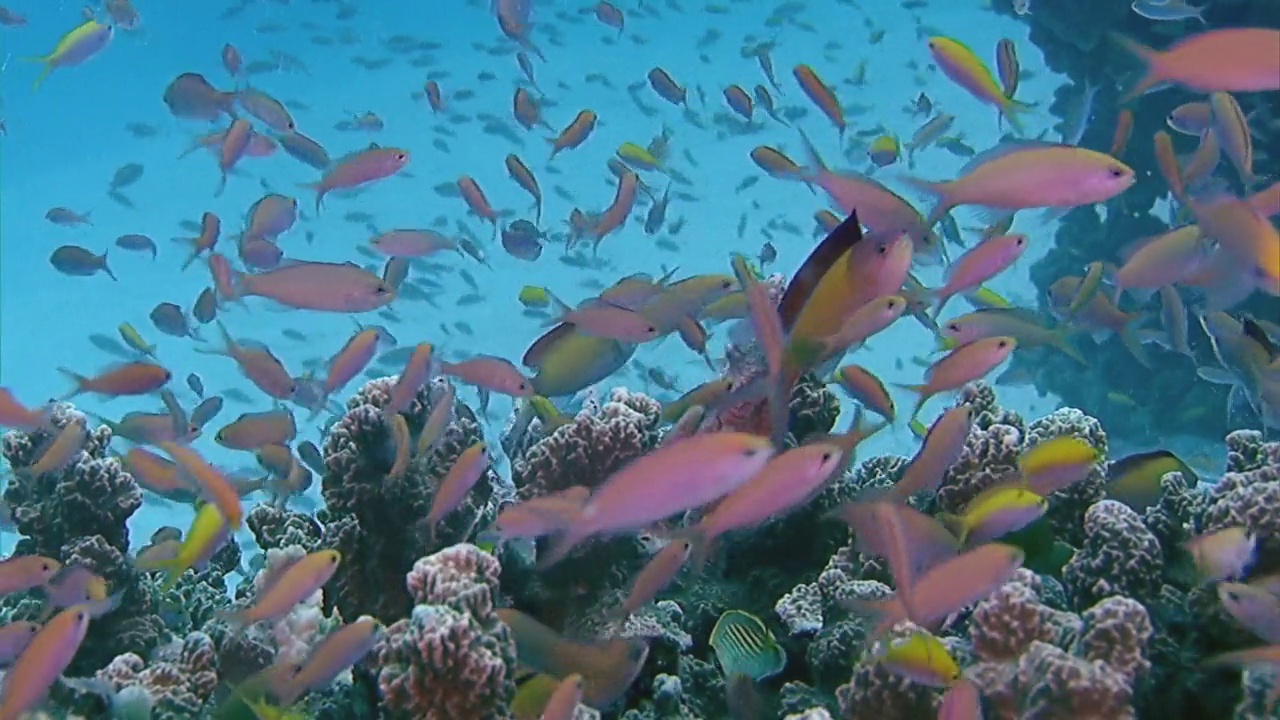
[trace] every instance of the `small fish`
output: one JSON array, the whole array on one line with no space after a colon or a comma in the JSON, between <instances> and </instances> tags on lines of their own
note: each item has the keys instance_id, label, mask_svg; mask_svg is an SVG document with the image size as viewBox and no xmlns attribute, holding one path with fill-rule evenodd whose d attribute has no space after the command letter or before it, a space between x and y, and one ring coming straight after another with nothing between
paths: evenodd
<instances>
[{"instance_id":1,"label":"small fish","mask_svg":"<svg viewBox=\"0 0 1280 720\"><path fill-rule=\"evenodd\" d=\"M708 643L712 648L726 677L744 674L758 681L780 673L786 665L786 654L771 632L759 618L740 610L729 610L722 614L713 628Z\"/></svg>"},{"instance_id":2,"label":"small fish","mask_svg":"<svg viewBox=\"0 0 1280 720\"><path fill-rule=\"evenodd\" d=\"M1159 502L1161 491L1160 482L1165 475L1174 472L1181 473L1191 489L1197 486L1200 479L1178 456L1167 450L1157 450L1149 452L1132 454L1113 461L1108 465L1106 475L1106 492L1108 497L1120 501L1140 513Z\"/></svg>"},{"instance_id":3,"label":"small fish","mask_svg":"<svg viewBox=\"0 0 1280 720\"><path fill-rule=\"evenodd\" d=\"M1023 486L1037 494L1046 497L1083 479L1098 461L1100 456L1096 448L1084 439L1071 435L1066 435L1042 441L1023 451L1017 460Z\"/></svg>"},{"instance_id":4,"label":"small fish","mask_svg":"<svg viewBox=\"0 0 1280 720\"><path fill-rule=\"evenodd\" d=\"M1013 337L999 336L979 340L956 348L947 356L930 366L926 373L926 381L922 384L900 386L919 394L911 416L915 418L927 400L940 392L956 389L968 383L986 376L1000 364L1005 361L1017 346L1017 342Z\"/></svg>"},{"instance_id":5,"label":"small fish","mask_svg":"<svg viewBox=\"0 0 1280 720\"><path fill-rule=\"evenodd\" d=\"M0 718L17 720L45 700L51 686L59 679L75 657L86 636L91 619L88 610L82 606L74 606L61 612L42 627L5 675L0 693Z\"/></svg>"},{"instance_id":6,"label":"small fish","mask_svg":"<svg viewBox=\"0 0 1280 720\"><path fill-rule=\"evenodd\" d=\"M1029 110L1029 106L1013 99L997 81L987 66L963 43L947 37L933 37L928 40L928 48L939 69L951 80L980 101L996 106L1000 113L1020 135L1023 131L1020 115Z\"/></svg>"},{"instance_id":7,"label":"small fish","mask_svg":"<svg viewBox=\"0 0 1280 720\"><path fill-rule=\"evenodd\" d=\"M33 86L37 91L54 69L76 66L94 57L107 47L113 38L114 29L113 25L100 23L91 18L62 37L47 56L26 58L27 61L41 63L43 67Z\"/></svg>"},{"instance_id":8,"label":"small fish","mask_svg":"<svg viewBox=\"0 0 1280 720\"><path fill-rule=\"evenodd\" d=\"M1280 643L1280 598L1264 589L1238 583L1222 582L1217 587L1218 596L1224 608L1243 626L1259 638L1268 643Z\"/></svg>"},{"instance_id":9,"label":"small fish","mask_svg":"<svg viewBox=\"0 0 1280 720\"><path fill-rule=\"evenodd\" d=\"M119 281L108 264L107 253L97 255L83 247L75 245L64 245L55 249L49 258L49 262L57 271L69 276L89 277L101 272L105 274L114 281Z\"/></svg>"},{"instance_id":10,"label":"small fish","mask_svg":"<svg viewBox=\"0 0 1280 720\"><path fill-rule=\"evenodd\" d=\"M1241 577L1254 560L1257 542L1257 538L1244 527L1235 526L1192 538L1183 545L1191 555L1201 575L1206 582L1214 582Z\"/></svg>"},{"instance_id":11,"label":"small fish","mask_svg":"<svg viewBox=\"0 0 1280 720\"><path fill-rule=\"evenodd\" d=\"M57 561L40 555L24 555L22 556L12 556L0 562L0 596L8 595L36 588L45 584L61 570L63 566Z\"/></svg>"},{"instance_id":12,"label":"small fish","mask_svg":"<svg viewBox=\"0 0 1280 720\"><path fill-rule=\"evenodd\" d=\"M916 683L932 687L947 687L961 677L961 670L947 648L936 636L924 631L917 631L906 637L893 641L877 657L877 664L894 674Z\"/></svg>"},{"instance_id":13,"label":"small fish","mask_svg":"<svg viewBox=\"0 0 1280 720\"><path fill-rule=\"evenodd\" d=\"M278 620L288 614L298 604L318 591L331 579L342 559L341 553L336 550L320 550L308 554L280 570L274 581L262 587L250 606L242 610L220 612L219 617L238 628L257 623Z\"/></svg>"},{"instance_id":14,"label":"small fish","mask_svg":"<svg viewBox=\"0 0 1280 720\"><path fill-rule=\"evenodd\" d=\"M1048 509L1048 501L1039 495L1018 485L1006 486L997 485L987 489L978 495L966 505L962 514L958 516L943 514L938 519L954 533L961 544L979 544L996 539L1026 526L1043 516Z\"/></svg>"},{"instance_id":15,"label":"small fish","mask_svg":"<svg viewBox=\"0 0 1280 720\"><path fill-rule=\"evenodd\" d=\"M636 576L627 597L617 610L617 614L622 617L627 617L652 600L667 586L672 582L689 558L693 549L693 543L687 539L674 539L655 555Z\"/></svg>"}]
</instances>

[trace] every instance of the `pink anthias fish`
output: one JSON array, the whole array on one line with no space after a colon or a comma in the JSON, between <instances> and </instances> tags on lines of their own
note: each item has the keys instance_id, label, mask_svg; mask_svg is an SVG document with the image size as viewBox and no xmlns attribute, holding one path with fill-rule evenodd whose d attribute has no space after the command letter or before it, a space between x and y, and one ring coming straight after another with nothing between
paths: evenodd
<instances>
[{"instance_id":1,"label":"pink anthias fish","mask_svg":"<svg viewBox=\"0 0 1280 720\"><path fill-rule=\"evenodd\" d=\"M1280 56L1280 30L1265 28L1226 28L1202 32L1182 39L1165 51L1154 50L1122 36L1113 35L1117 42L1141 59L1146 65L1146 73L1120 102L1126 102L1163 83L1176 83L1190 90L1206 93L1222 91L1237 92L1269 91L1280 89L1280 65L1275 59Z\"/></svg>"},{"instance_id":2,"label":"pink anthias fish","mask_svg":"<svg viewBox=\"0 0 1280 720\"><path fill-rule=\"evenodd\" d=\"M612 534L640 528L685 510L700 507L727 495L763 469L774 453L769 439L744 433L721 432L694 436L654 450L632 462L614 474L595 490L571 525L539 563L544 567L550 566L564 557L579 543L592 536Z\"/></svg>"},{"instance_id":3,"label":"pink anthias fish","mask_svg":"<svg viewBox=\"0 0 1280 720\"><path fill-rule=\"evenodd\" d=\"M881 238L895 238L904 234L912 240L914 256L923 262L936 262L941 258L942 248L938 238L919 211L898 194L871 178L856 172L836 172L828 169L808 138L802 133L809 163L796 178L816 185L825 191L841 212L847 213L856 208L859 219L872 235Z\"/></svg>"},{"instance_id":4,"label":"pink anthias fish","mask_svg":"<svg viewBox=\"0 0 1280 720\"><path fill-rule=\"evenodd\" d=\"M953 208L965 205L978 205L994 211L1008 213L1025 209L1046 208L1058 211L1111 200L1135 182L1134 170L1107 154L1073 146L1035 141L1005 143L975 157L962 168L960 177L952 181L938 182L912 181L918 188L937 197L937 202L924 225L930 228Z\"/></svg>"},{"instance_id":5,"label":"pink anthias fish","mask_svg":"<svg viewBox=\"0 0 1280 720\"><path fill-rule=\"evenodd\" d=\"M955 349L948 355L930 366L926 372L926 381L921 384L901 386L920 394L911 416L915 418L927 400L942 392L958 389L968 383L983 378L1008 358L1018 344L1014 338L1001 336L981 339Z\"/></svg>"},{"instance_id":6,"label":"pink anthias fish","mask_svg":"<svg viewBox=\"0 0 1280 720\"><path fill-rule=\"evenodd\" d=\"M948 267L946 275L946 284L934 293L937 300L935 317L939 315L949 299L955 295L974 289L1008 269L1023 253L1028 245L1028 237L1022 234L1012 234L993 237L983 241L969 250Z\"/></svg>"},{"instance_id":7,"label":"pink anthias fish","mask_svg":"<svg viewBox=\"0 0 1280 720\"><path fill-rule=\"evenodd\" d=\"M90 613L84 606L74 606L59 613L41 628L4 677L0 698L0 717L4 720L18 720L45 699L49 690L72 662L85 638L90 624Z\"/></svg>"},{"instance_id":8,"label":"pink anthias fish","mask_svg":"<svg viewBox=\"0 0 1280 720\"><path fill-rule=\"evenodd\" d=\"M385 306L395 298L396 292L378 276L351 263L335 263L296 261L262 273L248 274L232 271L233 293L226 299L235 300L250 296L266 297L290 308L345 313L368 312Z\"/></svg>"},{"instance_id":9,"label":"pink anthias fish","mask_svg":"<svg viewBox=\"0 0 1280 720\"><path fill-rule=\"evenodd\" d=\"M410 159L409 151L397 148L385 148L374 145L368 148L351 154L335 161L325 173L319 182L302 186L316 191L315 210L320 212L325 195L334 190L349 190L394 175L406 166Z\"/></svg>"}]
</instances>

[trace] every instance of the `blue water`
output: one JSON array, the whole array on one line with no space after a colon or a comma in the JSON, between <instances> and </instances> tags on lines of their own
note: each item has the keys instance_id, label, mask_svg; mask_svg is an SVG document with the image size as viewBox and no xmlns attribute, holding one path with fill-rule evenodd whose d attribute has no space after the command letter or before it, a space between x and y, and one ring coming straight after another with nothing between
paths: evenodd
<instances>
[{"instance_id":1,"label":"blue water","mask_svg":"<svg viewBox=\"0 0 1280 720\"><path fill-rule=\"evenodd\" d=\"M585 12L591 2L537 2L535 38L550 60L536 65L546 120L559 129L586 107L602 118L592 138L549 163L544 131L526 133L510 119L511 93L524 78L486 3L383 1L362 4L351 20L336 20L339 4L310 2L254 2L232 19L220 19L228 3L136 2L144 21L138 31L119 31L105 52L82 66L57 70L37 92L31 88L39 66L19 59L44 53L81 20L81 3L12 2L30 23L4 29L3 192L0 202L0 382L33 405L69 390L58 365L89 373L115 361L87 340L94 332L114 337L119 323L130 322L157 346L184 404L196 404L181 378L196 371L211 394L237 387L254 398L250 406L230 403L195 446L229 469L253 466L252 456L219 448L211 432L240 413L272 407L225 358L196 353L198 344L159 334L147 319L153 305L166 300L189 308L210 279L202 261L180 272L186 249L168 238L191 235L178 225L211 210L223 218L222 252L264 187L298 197L306 217L279 241L289 258L370 263L353 251L370 233L341 217L352 210L373 214L380 229L463 222L483 241L492 271L462 257L442 258L480 279L485 303L454 308L467 286L455 275L446 275L437 310L421 302L396 301L391 329L402 345L430 340L451 356L490 352L516 361L543 328L520 314L517 292L525 284L545 285L572 303L590 295L580 282L678 266L680 275L726 271L729 252L757 253L763 241L756 229L776 217L809 230L813 211L829 206L801 184L768 179L735 194L744 176L760 174L747 155L753 146L770 143L802 159L798 134L758 114L752 133L726 137L711 118L727 113L720 91L731 82L747 88L765 81L754 59L739 56L743 37L775 38L774 63L786 91L778 103L807 109L802 126L832 167L867 168L863 152L841 159L835 130L809 103L789 75L795 63L809 63L845 102L873 108L849 119L851 133L880 123L905 141L922 121L903 109L922 89L957 120L951 134L982 150L999 140L996 115L933 70L910 11L877 2L873 24L887 31L882 42L868 45L864 11L837 2L812 2L801 16L819 30L764 28L773 3L737 2L724 14L707 14L694 2L651 3L661 20L630 11L624 41ZM251 63L281 51L299 59L305 68L252 76L253 86L310 108L293 112L300 130L321 142L334 158L376 142L410 150L409 171L351 197L331 196L318 218L303 184L319 174L284 154L243 160L222 197L213 197L219 176L214 156L202 150L177 160L195 136L218 128L171 117L161 99L166 84L181 72L200 72L222 90L233 86L218 57L228 41ZM565 266L552 245L535 264L508 257L458 198L438 196L431 188L467 174L478 180L494 207L529 218L527 194L507 178L502 157L516 151L538 175L545 195L544 228L557 231L573 206L602 210L614 196L614 182L603 166L622 142L645 144L665 126L673 130L673 166L693 180L697 202L674 201L667 219L684 218L679 254L658 250L637 216L600 246L611 268L598 274ZM220 313L234 336L266 343L294 372L337 351L354 330L351 317L275 309L252 299ZM927 25L956 35L993 63L995 43L1004 36L1016 41L1026 76L1018 97L1042 107L1026 119L1034 136L1058 122L1044 108L1064 78L1047 71L1023 23L960 3L934 3L924 11ZM910 359L928 353L934 342L918 324L906 318L874 341L858 360L889 382L917 382L923 370ZM644 118L625 90L658 65L690 88L692 106L710 129L696 129L646 87L639 94L659 115ZM1014 228L1032 236L1032 250L989 287L1022 305L1036 302L1026 271L1050 244L1055 227L1028 213ZM701 359L670 338L635 357L675 374L683 390L711 377ZM49 266L48 253L64 242L108 252L116 276L66 277ZM382 44L397 33L443 44L429 67L414 67ZM186 526L189 508L150 504L131 521L139 541L160 525ZM112 171L129 161L143 164L145 177L124 192L138 207L127 209L105 197ZM132 410L158 410L156 399L85 399L76 400L83 409L115 419ZM932 180L952 177L964 161L935 148L920 154L915 174ZM776 272L792 273L813 246L807 235L778 237ZM1003 388L1001 404L1031 417L1046 413L1056 401L1023 389ZM917 442L903 429L874 438L859 454L909 453ZM429 73L439 78L451 112L434 117L424 101L413 99ZM157 259L113 247L114 238L127 232L149 234L161 248ZM43 214L54 205L92 214L92 225L68 229L48 223ZM340 132L333 125L369 110L387 123L380 133ZM479 115L506 120L523 141L518 145L482 132ZM902 163L876 175L907 196ZM511 401L496 396L490 437L496 437ZM444 335L439 326L461 320L475 328L476 336ZM371 72L351 62L354 57L392 59L387 67ZM300 439L320 440L316 425L299 412ZM854 88L844 81L865 58L867 85ZM140 140L125 130L128 123L147 123L159 132ZM583 80L591 72L604 74L616 89ZM307 334L304 344L280 336L285 327ZM711 31L723 37L700 51L694 45ZM350 37L350 44L316 45L314 38ZM641 386L628 374L601 384ZM962 227L982 224L963 210L956 214ZM921 274L927 285L940 282L939 268ZM742 240L735 230L743 212L749 221ZM724 326L713 335L714 355L724 341ZM665 180L652 172L644 178L660 189ZM557 196L557 186L573 194L574 204Z\"/></svg>"}]
</instances>

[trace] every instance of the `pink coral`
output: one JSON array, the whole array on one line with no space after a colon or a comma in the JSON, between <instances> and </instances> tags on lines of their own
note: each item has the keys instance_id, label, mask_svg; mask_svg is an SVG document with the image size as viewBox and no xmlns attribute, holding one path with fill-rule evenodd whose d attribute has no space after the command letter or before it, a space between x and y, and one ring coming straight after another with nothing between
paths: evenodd
<instances>
[{"instance_id":1,"label":"pink coral","mask_svg":"<svg viewBox=\"0 0 1280 720\"><path fill-rule=\"evenodd\" d=\"M108 684L117 692L125 687L140 686L152 697L156 707L182 716L195 717L214 694L219 682L215 646L209 636L201 632L191 632L180 644L167 650L159 649L150 664L135 654L127 653L116 657L95 676Z\"/></svg>"},{"instance_id":2,"label":"pink coral","mask_svg":"<svg viewBox=\"0 0 1280 720\"><path fill-rule=\"evenodd\" d=\"M417 604L410 617L391 625L377 647L378 678L384 706L392 717L419 720L484 720L508 717L507 705L514 691L515 646L509 630L494 613L493 597L498 591L498 565L496 559L471 545L457 545L417 561L405 580Z\"/></svg>"}]
</instances>

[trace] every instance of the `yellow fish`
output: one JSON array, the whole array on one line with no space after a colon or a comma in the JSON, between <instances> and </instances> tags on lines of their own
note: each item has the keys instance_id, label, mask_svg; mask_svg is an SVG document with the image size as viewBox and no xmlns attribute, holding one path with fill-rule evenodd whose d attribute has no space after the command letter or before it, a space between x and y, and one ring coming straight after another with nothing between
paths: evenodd
<instances>
[{"instance_id":1,"label":"yellow fish","mask_svg":"<svg viewBox=\"0 0 1280 720\"><path fill-rule=\"evenodd\" d=\"M617 157L628 165L634 168L647 171L662 170L662 162L649 150L630 142L620 145L616 152Z\"/></svg>"},{"instance_id":2,"label":"yellow fish","mask_svg":"<svg viewBox=\"0 0 1280 720\"><path fill-rule=\"evenodd\" d=\"M1041 517L1048 510L1048 501L1043 497L1019 485L992 486L969 502L961 516L942 514L937 518L954 533L961 544L977 545L1001 537L1006 534L1022 528Z\"/></svg>"},{"instance_id":3,"label":"yellow fish","mask_svg":"<svg viewBox=\"0 0 1280 720\"><path fill-rule=\"evenodd\" d=\"M118 331L123 341L132 349L144 355L155 358L156 345L149 344L131 324L126 322L118 325Z\"/></svg>"},{"instance_id":4,"label":"yellow fish","mask_svg":"<svg viewBox=\"0 0 1280 720\"><path fill-rule=\"evenodd\" d=\"M37 89L54 69L61 67L69 67L81 64L96 55L108 45L113 36L114 28L91 19L64 35L47 56L26 58L27 61L42 63L44 67L32 86Z\"/></svg>"},{"instance_id":5,"label":"yellow fish","mask_svg":"<svg viewBox=\"0 0 1280 720\"><path fill-rule=\"evenodd\" d=\"M216 550L229 536L229 526L215 503L206 503L199 508L183 540L181 547L176 558L136 562L138 568L144 570L155 569L164 570L168 577L160 590L166 591L174 586L186 570L194 567L209 559Z\"/></svg>"},{"instance_id":6,"label":"yellow fish","mask_svg":"<svg viewBox=\"0 0 1280 720\"><path fill-rule=\"evenodd\" d=\"M900 145L898 140L890 135L883 135L873 140L868 150L868 156L872 163L879 167L886 167L893 164L898 160L900 152Z\"/></svg>"},{"instance_id":7,"label":"yellow fish","mask_svg":"<svg viewBox=\"0 0 1280 720\"><path fill-rule=\"evenodd\" d=\"M520 291L518 297L519 301L527 308L538 309L550 307L552 294L546 288L537 286L526 285Z\"/></svg>"},{"instance_id":8,"label":"yellow fish","mask_svg":"<svg viewBox=\"0 0 1280 720\"><path fill-rule=\"evenodd\" d=\"M962 676L960 668L943 643L933 635L924 631L918 631L905 638L897 640L889 645L878 658L878 663L888 671L917 683L934 687L948 687Z\"/></svg>"},{"instance_id":9,"label":"yellow fish","mask_svg":"<svg viewBox=\"0 0 1280 720\"><path fill-rule=\"evenodd\" d=\"M546 396L534 395L527 398L536 416L542 422L545 429L550 432L572 422L575 417L571 414L561 412Z\"/></svg>"}]
</instances>

